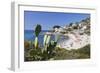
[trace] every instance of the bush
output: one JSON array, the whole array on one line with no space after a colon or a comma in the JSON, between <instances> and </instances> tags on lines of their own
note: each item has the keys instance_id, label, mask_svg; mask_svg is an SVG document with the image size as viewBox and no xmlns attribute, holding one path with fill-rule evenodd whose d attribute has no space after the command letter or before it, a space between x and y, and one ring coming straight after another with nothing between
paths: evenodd
<instances>
[{"instance_id":1,"label":"bush","mask_svg":"<svg viewBox=\"0 0 100 73\"><path fill-rule=\"evenodd\" d=\"M90 55L90 45L86 45L86 46L77 50L78 53L82 53Z\"/></svg>"}]
</instances>

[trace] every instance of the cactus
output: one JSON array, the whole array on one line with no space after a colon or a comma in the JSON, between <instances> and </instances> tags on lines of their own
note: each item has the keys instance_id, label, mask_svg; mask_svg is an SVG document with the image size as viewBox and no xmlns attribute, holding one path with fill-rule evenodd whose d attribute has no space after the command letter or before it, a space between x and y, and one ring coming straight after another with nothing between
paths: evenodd
<instances>
[{"instance_id":1,"label":"cactus","mask_svg":"<svg viewBox=\"0 0 100 73\"><path fill-rule=\"evenodd\" d=\"M48 59L49 59L53 58L55 54L55 51L54 50L57 44L57 42L56 42L52 40L53 41L50 41L49 45L47 47L47 51L48 55L47 53Z\"/></svg>"},{"instance_id":2,"label":"cactus","mask_svg":"<svg viewBox=\"0 0 100 73\"><path fill-rule=\"evenodd\" d=\"M37 47L38 49L38 37L35 37L35 45L34 43L36 49Z\"/></svg>"},{"instance_id":3,"label":"cactus","mask_svg":"<svg viewBox=\"0 0 100 73\"><path fill-rule=\"evenodd\" d=\"M35 29L35 34L37 38L38 36L41 31L41 25L37 24L36 28Z\"/></svg>"},{"instance_id":4,"label":"cactus","mask_svg":"<svg viewBox=\"0 0 100 73\"><path fill-rule=\"evenodd\" d=\"M44 35L43 44L44 48L43 49L37 45L39 45L39 43L38 38L39 34L41 31L41 25L37 24L36 28L35 29L35 36L36 36L34 41L34 45L35 49L31 49L29 52L31 57L33 58L31 59L35 61L40 60L48 60L53 59L53 58L55 55L55 51L54 50L57 44L57 40L58 41L60 37L57 33L57 35L55 35L55 40L49 40L51 39L51 35L47 34ZM32 42L31 43L32 45Z\"/></svg>"},{"instance_id":5,"label":"cactus","mask_svg":"<svg viewBox=\"0 0 100 73\"><path fill-rule=\"evenodd\" d=\"M44 46L48 44L49 44L51 36L49 35L44 35L44 41L43 42Z\"/></svg>"},{"instance_id":6,"label":"cactus","mask_svg":"<svg viewBox=\"0 0 100 73\"><path fill-rule=\"evenodd\" d=\"M60 35L58 34L56 34L55 37L55 42L58 42L59 38L60 40Z\"/></svg>"},{"instance_id":7,"label":"cactus","mask_svg":"<svg viewBox=\"0 0 100 73\"><path fill-rule=\"evenodd\" d=\"M43 41L44 47L45 52L47 49L47 47L50 41L51 36L49 35L44 35L44 43Z\"/></svg>"},{"instance_id":8,"label":"cactus","mask_svg":"<svg viewBox=\"0 0 100 73\"><path fill-rule=\"evenodd\" d=\"M36 28L35 29L35 37L36 35L35 40L35 49L38 48L38 36L41 31L41 25L37 24Z\"/></svg>"},{"instance_id":9,"label":"cactus","mask_svg":"<svg viewBox=\"0 0 100 73\"><path fill-rule=\"evenodd\" d=\"M45 46L46 45L46 41L48 36L46 35L44 35L43 45Z\"/></svg>"},{"instance_id":10,"label":"cactus","mask_svg":"<svg viewBox=\"0 0 100 73\"><path fill-rule=\"evenodd\" d=\"M49 44L51 36L49 34L46 41L47 46Z\"/></svg>"},{"instance_id":11,"label":"cactus","mask_svg":"<svg viewBox=\"0 0 100 73\"><path fill-rule=\"evenodd\" d=\"M59 40L60 36L61 35L57 34L55 36L55 40L49 40L51 39L51 35L46 35L48 34L44 35L44 43L43 41L44 49L43 53L45 58L45 59L49 59L53 58L54 54L54 50L57 45L57 41Z\"/></svg>"}]
</instances>

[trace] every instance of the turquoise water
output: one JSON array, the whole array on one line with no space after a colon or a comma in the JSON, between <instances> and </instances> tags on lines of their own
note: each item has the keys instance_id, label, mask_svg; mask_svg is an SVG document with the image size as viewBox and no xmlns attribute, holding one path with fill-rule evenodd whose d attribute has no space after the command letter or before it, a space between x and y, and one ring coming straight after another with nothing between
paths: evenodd
<instances>
[{"instance_id":1,"label":"turquoise water","mask_svg":"<svg viewBox=\"0 0 100 73\"><path fill-rule=\"evenodd\" d=\"M24 40L33 41L34 41L35 37L35 34L33 30L24 30ZM39 43L39 44L43 45L43 43L44 33L48 31L46 30L45 30L41 32L38 37ZM51 40L54 40L54 35L52 35L51 38Z\"/></svg>"}]
</instances>

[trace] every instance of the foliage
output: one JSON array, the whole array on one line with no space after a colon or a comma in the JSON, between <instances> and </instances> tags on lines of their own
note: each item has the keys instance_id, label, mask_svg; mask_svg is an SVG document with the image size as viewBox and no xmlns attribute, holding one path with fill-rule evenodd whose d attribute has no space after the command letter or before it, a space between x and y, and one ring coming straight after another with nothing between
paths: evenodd
<instances>
[{"instance_id":1,"label":"foliage","mask_svg":"<svg viewBox=\"0 0 100 73\"><path fill-rule=\"evenodd\" d=\"M35 43L34 44L35 48L30 49L28 52L28 49L25 53L27 52L27 54L25 54L25 61L32 61L30 60L35 61L44 60L48 60L52 58L54 55L54 50L57 44L58 37L57 36L56 41L54 41L50 40L51 36L51 35L46 34L44 37L44 42L43 40L44 48L41 48L37 45L39 45L38 38L38 36L41 31L41 25L37 25L35 29L35 35L36 35L35 39ZM30 47L29 43L24 47L27 48L27 46Z\"/></svg>"},{"instance_id":2,"label":"foliage","mask_svg":"<svg viewBox=\"0 0 100 73\"><path fill-rule=\"evenodd\" d=\"M54 26L52 27L54 28L60 28L62 26L56 25Z\"/></svg>"},{"instance_id":3,"label":"foliage","mask_svg":"<svg viewBox=\"0 0 100 73\"><path fill-rule=\"evenodd\" d=\"M69 27L73 25L73 23L71 23L70 22Z\"/></svg>"},{"instance_id":4,"label":"foliage","mask_svg":"<svg viewBox=\"0 0 100 73\"><path fill-rule=\"evenodd\" d=\"M88 45L84 46L84 47L77 50L78 53L82 54L83 53L87 55L90 55L90 45Z\"/></svg>"},{"instance_id":5,"label":"foliage","mask_svg":"<svg viewBox=\"0 0 100 73\"><path fill-rule=\"evenodd\" d=\"M38 36L41 31L41 25L37 24L36 28L35 29L35 36L36 34L35 41L35 48L38 48Z\"/></svg>"},{"instance_id":6,"label":"foliage","mask_svg":"<svg viewBox=\"0 0 100 73\"><path fill-rule=\"evenodd\" d=\"M39 34L40 33L42 28L41 29L41 25L37 24L36 28L35 29L35 34L37 38Z\"/></svg>"},{"instance_id":7,"label":"foliage","mask_svg":"<svg viewBox=\"0 0 100 73\"><path fill-rule=\"evenodd\" d=\"M90 45L86 45L85 47L81 48L74 50L76 49L68 50L67 50L63 48L55 47L56 43L57 42L51 41L48 47L47 46L47 51L43 51L42 53L43 48L33 49L29 50L28 53L29 56L26 56L25 60L26 59L25 61L39 61L54 60L59 60L74 59L85 59L90 58Z\"/></svg>"},{"instance_id":8,"label":"foliage","mask_svg":"<svg viewBox=\"0 0 100 73\"><path fill-rule=\"evenodd\" d=\"M55 40L51 40L51 36L53 36L48 34L44 35L43 43L43 47L39 47L39 43L38 39L39 33L40 33L42 28L41 29L41 25L37 25L35 29L35 34L36 36L34 42L32 41L26 41L24 42L25 52L24 57L25 61L39 61L54 60L58 60L73 59L81 59L82 58L83 59L90 58L90 45L86 45L85 47L80 48L76 50L74 49L70 50L64 49L66 48L61 48L57 47L57 41L59 40L60 36L58 35L55 36Z\"/></svg>"}]
</instances>

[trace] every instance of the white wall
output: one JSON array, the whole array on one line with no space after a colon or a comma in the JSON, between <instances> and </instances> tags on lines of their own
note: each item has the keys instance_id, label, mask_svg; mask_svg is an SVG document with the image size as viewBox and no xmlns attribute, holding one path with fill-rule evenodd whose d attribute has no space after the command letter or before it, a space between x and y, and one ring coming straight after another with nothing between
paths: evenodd
<instances>
[{"instance_id":1,"label":"white wall","mask_svg":"<svg viewBox=\"0 0 100 73\"><path fill-rule=\"evenodd\" d=\"M10 66L10 59L11 57L10 58L11 48L11 37L10 39L11 35L11 13L10 15L11 11L10 12L11 8L11 0L1 0L0 3L0 73L11 73L13 72L8 69ZM76 4L85 5L83 4L88 5L92 5L96 6L98 10L97 11L98 15L97 16L98 24L96 28L96 31L99 31L95 33L96 37L95 39L97 44L97 47L95 48L98 48L97 55L99 57L98 55L100 55L99 50L100 52L99 48L100 49L98 45L99 45L100 37L100 32L99 34L100 30L100 19L99 21L100 17L100 6L99 2L100 4L99 0L33 0L33 3L37 3L39 4L44 3L48 4L50 3L57 4L55 3L69 4ZM64 73L62 72L67 73L76 73L74 72L78 73L82 72L80 73L99 73L100 63L97 64L99 64L99 67L86 67L74 68L76 67L70 68L54 69L50 70L52 69L45 70L35 71L28 71L31 73L35 72L38 73L49 73L47 72L51 73L55 72L56 73ZM32 0L25 0L27 2ZM100 59L98 59L98 63L100 61ZM26 72L22 72L24 73L28 72L27 70ZM23 0L18 0L21 1Z\"/></svg>"}]
</instances>

